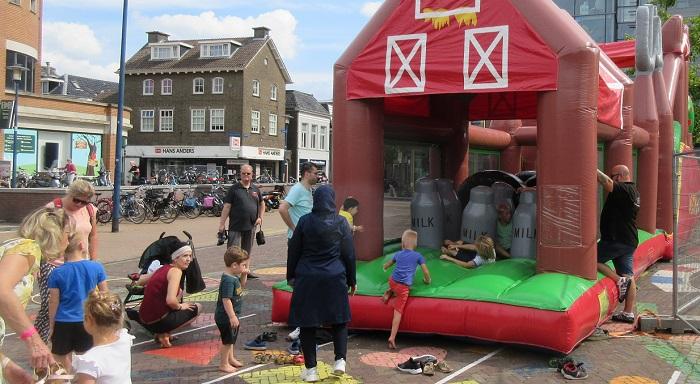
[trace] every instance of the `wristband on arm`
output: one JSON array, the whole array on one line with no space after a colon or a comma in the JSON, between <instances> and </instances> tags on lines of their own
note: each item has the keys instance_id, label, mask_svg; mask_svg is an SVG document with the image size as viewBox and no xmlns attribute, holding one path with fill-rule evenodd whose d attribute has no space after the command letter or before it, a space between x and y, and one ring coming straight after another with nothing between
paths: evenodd
<instances>
[{"instance_id":1,"label":"wristband on arm","mask_svg":"<svg viewBox=\"0 0 700 384\"><path fill-rule=\"evenodd\" d=\"M20 334L20 339L24 341L28 340L29 339L35 334L37 334L37 331L35 327L33 326L31 326L31 327L27 329Z\"/></svg>"}]
</instances>

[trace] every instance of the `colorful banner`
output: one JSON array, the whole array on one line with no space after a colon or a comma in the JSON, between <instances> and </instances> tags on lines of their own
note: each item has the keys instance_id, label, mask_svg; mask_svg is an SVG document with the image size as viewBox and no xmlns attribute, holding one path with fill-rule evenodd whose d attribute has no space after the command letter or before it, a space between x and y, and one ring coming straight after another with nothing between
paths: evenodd
<instances>
[{"instance_id":1,"label":"colorful banner","mask_svg":"<svg viewBox=\"0 0 700 384\"><path fill-rule=\"evenodd\" d=\"M37 152L37 130L19 129L17 133L18 144L17 149L17 166L30 174L37 170ZM4 130L4 137L3 160L13 161L13 140L14 134L13 130Z\"/></svg>"},{"instance_id":2,"label":"colorful banner","mask_svg":"<svg viewBox=\"0 0 700 384\"><path fill-rule=\"evenodd\" d=\"M71 157L72 161L76 166L78 175L83 176L96 176L100 166L100 162L102 158L102 136L100 135L77 133L72 133L71 140Z\"/></svg>"}]
</instances>

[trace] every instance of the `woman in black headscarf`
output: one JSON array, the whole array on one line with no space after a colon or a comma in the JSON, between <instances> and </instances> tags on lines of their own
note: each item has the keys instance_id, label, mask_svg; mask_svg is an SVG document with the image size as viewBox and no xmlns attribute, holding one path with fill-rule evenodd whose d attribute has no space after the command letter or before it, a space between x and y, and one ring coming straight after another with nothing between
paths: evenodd
<instances>
[{"instance_id":1,"label":"woman in black headscarf","mask_svg":"<svg viewBox=\"0 0 700 384\"><path fill-rule=\"evenodd\" d=\"M332 325L335 359L333 374L342 376L345 372L347 348L347 324L351 318L348 293L354 294L356 287L355 253L350 229L345 219L337 214L334 191L329 185L320 186L314 193L312 213L301 217L289 242L287 270L287 279L293 290L289 320L290 325L301 327L300 339L306 367L302 372L302 380L309 382L318 381L315 334L317 328L323 325Z\"/></svg>"}]
</instances>

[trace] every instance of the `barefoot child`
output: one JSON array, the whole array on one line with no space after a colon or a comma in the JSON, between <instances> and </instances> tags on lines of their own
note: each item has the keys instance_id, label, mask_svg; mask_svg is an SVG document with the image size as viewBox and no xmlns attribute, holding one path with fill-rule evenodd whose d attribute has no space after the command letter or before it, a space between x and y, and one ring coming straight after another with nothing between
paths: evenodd
<instances>
[{"instance_id":1,"label":"barefoot child","mask_svg":"<svg viewBox=\"0 0 700 384\"><path fill-rule=\"evenodd\" d=\"M129 334L123 326L124 322L124 311L119 296L113 293L93 290L84 305L85 318L84 327L93 339L94 346L84 354L76 356L73 362L73 367L76 377L76 384L131 384L131 355L130 351L134 337Z\"/></svg>"},{"instance_id":2,"label":"barefoot child","mask_svg":"<svg viewBox=\"0 0 700 384\"><path fill-rule=\"evenodd\" d=\"M248 266L249 254L236 245L228 248L224 256L226 270L222 275L219 288L219 295L216 306L215 321L217 326L220 331L222 344L219 369L224 372L231 373L244 365L234 356L234 347L238 334L240 324L239 317L242 307L242 291L246 284L249 271Z\"/></svg>"},{"instance_id":3,"label":"barefoot child","mask_svg":"<svg viewBox=\"0 0 700 384\"><path fill-rule=\"evenodd\" d=\"M476 244L461 243L461 241L454 243L450 242L446 242L447 246L441 248L443 254L439 258L443 260L452 262L462 267L471 269L476 268L482 265L492 263L496 261L496 254L494 246L494 242L489 236L481 235L477 240Z\"/></svg>"},{"instance_id":4,"label":"barefoot child","mask_svg":"<svg viewBox=\"0 0 700 384\"><path fill-rule=\"evenodd\" d=\"M412 283L416 269L420 264L423 274L423 280L425 284L430 284L431 280L428 268L422 255L415 251L417 244L417 232L410 230L405 230L402 236L402 250L396 253L392 259L386 262L383 266L385 271L394 264L397 264L389 280L389 288L384 294L382 299L384 303L388 302L392 295L396 296L394 303L394 311L391 332L388 340L389 348L394 349L396 348L395 340Z\"/></svg>"},{"instance_id":5,"label":"barefoot child","mask_svg":"<svg viewBox=\"0 0 700 384\"><path fill-rule=\"evenodd\" d=\"M52 343L52 352L56 360L67 368L71 367L72 353L81 354L92 348L93 344L92 336L84 329L84 312L83 305L89 294L97 287L102 291L107 291L106 274L103 267L100 263L87 259L88 251L87 242L84 235L77 233L72 235L65 253L65 263L54 270L48 279L49 297L49 312L50 336Z\"/></svg>"}]
</instances>

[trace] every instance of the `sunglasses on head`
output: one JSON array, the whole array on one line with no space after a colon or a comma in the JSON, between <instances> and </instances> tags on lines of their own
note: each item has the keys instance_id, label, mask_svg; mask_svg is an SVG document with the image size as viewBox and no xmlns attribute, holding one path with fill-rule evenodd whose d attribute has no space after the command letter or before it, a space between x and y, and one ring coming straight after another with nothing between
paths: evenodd
<instances>
[{"instance_id":1,"label":"sunglasses on head","mask_svg":"<svg viewBox=\"0 0 700 384\"><path fill-rule=\"evenodd\" d=\"M83 200L76 198L74 198L72 199L73 203L80 205L85 205L89 204L89 201Z\"/></svg>"}]
</instances>

